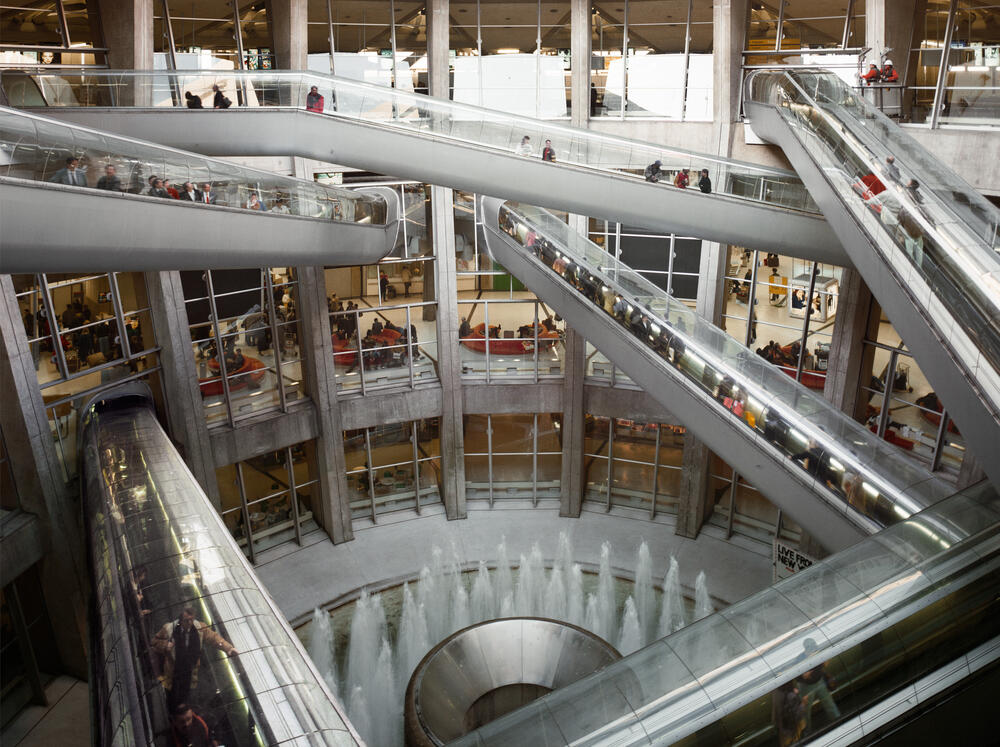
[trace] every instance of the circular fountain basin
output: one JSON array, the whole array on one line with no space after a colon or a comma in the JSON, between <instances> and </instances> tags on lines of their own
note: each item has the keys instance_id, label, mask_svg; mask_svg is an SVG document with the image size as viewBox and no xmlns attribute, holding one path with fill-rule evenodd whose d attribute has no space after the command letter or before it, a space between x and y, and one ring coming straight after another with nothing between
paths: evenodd
<instances>
[{"instance_id":1,"label":"circular fountain basin","mask_svg":"<svg viewBox=\"0 0 1000 747\"><path fill-rule=\"evenodd\" d=\"M544 618L521 617L488 621L460 630L434 647L419 663L408 684L405 701L405 734L408 747L438 746L457 738L551 691L570 684L620 658L620 654L603 639L577 626Z\"/></svg>"}]
</instances>

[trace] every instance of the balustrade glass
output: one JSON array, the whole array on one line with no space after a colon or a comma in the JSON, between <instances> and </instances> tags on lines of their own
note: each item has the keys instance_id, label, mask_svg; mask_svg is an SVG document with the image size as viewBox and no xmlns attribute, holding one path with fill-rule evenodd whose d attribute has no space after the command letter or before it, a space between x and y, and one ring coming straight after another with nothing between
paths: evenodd
<instances>
[{"instance_id":1,"label":"balustrade glass","mask_svg":"<svg viewBox=\"0 0 1000 747\"><path fill-rule=\"evenodd\" d=\"M704 392L746 429L749 436L787 456L790 466L808 474L817 492L845 511L856 511L884 526L899 520L939 499L945 487L908 463L866 429L793 381L641 276L543 210L508 202L500 209L498 230L509 235L580 293L679 372L696 391Z\"/></svg>"},{"instance_id":2,"label":"balustrade glass","mask_svg":"<svg viewBox=\"0 0 1000 747\"><path fill-rule=\"evenodd\" d=\"M545 141L550 139L557 163L622 174L641 180L646 167L659 159L663 173L660 187L668 190L675 174L686 167L694 175L707 168L713 183L713 193L762 202L794 210L819 212L799 179L791 172L623 138L517 115L323 75L292 72L215 71L211 72L114 72L31 76L28 80L45 90L54 89L63 92L59 98L44 97L48 106L125 107L151 108L184 107L186 91L201 98L207 109L214 101L214 85L237 107L275 107L305 110L311 86L316 86L324 101L309 108L310 112L349 119L438 138L473 144L508 154L524 152L525 157L540 158ZM0 73L0 83L7 89L11 73ZM13 81L24 88L25 73L18 73ZM36 105L22 94L25 104L12 98L12 105ZM527 151L522 148L523 137L529 138Z\"/></svg>"}]
</instances>

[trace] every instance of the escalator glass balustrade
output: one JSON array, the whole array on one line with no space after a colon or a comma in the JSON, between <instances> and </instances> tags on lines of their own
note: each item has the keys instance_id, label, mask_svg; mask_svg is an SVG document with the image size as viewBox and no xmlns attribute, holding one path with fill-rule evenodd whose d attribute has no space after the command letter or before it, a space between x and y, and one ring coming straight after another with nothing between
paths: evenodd
<instances>
[{"instance_id":1,"label":"escalator glass balustrade","mask_svg":"<svg viewBox=\"0 0 1000 747\"><path fill-rule=\"evenodd\" d=\"M593 306L595 312L613 320L620 328L659 359L666 378L679 383L700 397L706 397L759 448L776 451L782 468L801 472L812 484L817 495L853 518L870 533L874 528L887 526L927 507L949 493L947 487L911 463L861 425L795 381L599 247L571 230L563 221L539 208L507 202L499 209L497 229ZM489 208L483 207L487 221L493 220Z\"/></svg>"}]
</instances>

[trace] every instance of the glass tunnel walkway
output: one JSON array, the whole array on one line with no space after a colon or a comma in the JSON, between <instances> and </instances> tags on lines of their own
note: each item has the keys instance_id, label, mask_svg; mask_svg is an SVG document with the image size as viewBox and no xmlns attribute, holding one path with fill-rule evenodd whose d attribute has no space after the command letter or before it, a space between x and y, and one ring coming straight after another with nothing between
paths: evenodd
<instances>
[{"instance_id":1,"label":"glass tunnel walkway","mask_svg":"<svg viewBox=\"0 0 1000 747\"><path fill-rule=\"evenodd\" d=\"M496 194L538 205L837 264L848 264L841 245L794 172L646 143L349 80L309 73L268 71L180 72L85 71L57 75L2 71L0 85L10 105L75 122L181 148L239 156L296 155L485 194ZM213 85L233 104L225 110L212 109ZM655 161L661 161L660 182L645 181L643 172ZM712 193L704 195L697 185L701 169L709 170ZM690 187L682 190L671 184L681 170L689 169ZM192 93L205 101L201 110L185 108L185 93ZM544 142L551 142L555 161L541 160ZM322 102L306 104L312 86L322 93Z\"/></svg>"},{"instance_id":2,"label":"glass tunnel walkway","mask_svg":"<svg viewBox=\"0 0 1000 747\"><path fill-rule=\"evenodd\" d=\"M771 72L754 71L746 80L746 105L753 129L762 137L781 146L838 233L851 260L921 366L983 468L995 484L1000 484L1000 460L996 460L1000 421L1000 211L835 75L817 70Z\"/></svg>"},{"instance_id":3,"label":"glass tunnel walkway","mask_svg":"<svg viewBox=\"0 0 1000 747\"><path fill-rule=\"evenodd\" d=\"M186 702L221 744L254 747L261 745L353 745L362 743L224 523L157 420L150 391L144 384L127 384L96 396L82 411L84 432L82 449L84 513L91 582L91 679L94 745L146 745L183 743L171 711ZM195 668L185 670L179 632L190 617L201 643L195 648ZM244 527L251 526L244 507Z\"/></svg>"}]
</instances>

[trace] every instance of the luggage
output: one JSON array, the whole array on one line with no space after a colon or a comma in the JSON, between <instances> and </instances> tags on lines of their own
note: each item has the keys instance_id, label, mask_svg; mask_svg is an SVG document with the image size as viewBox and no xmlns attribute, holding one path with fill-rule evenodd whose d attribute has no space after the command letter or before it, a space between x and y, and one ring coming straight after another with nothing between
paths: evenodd
<instances>
[{"instance_id":1,"label":"luggage","mask_svg":"<svg viewBox=\"0 0 1000 747\"><path fill-rule=\"evenodd\" d=\"M107 360L105 356L102 352L98 351L87 356L87 362L88 366L92 367L100 365L107 362Z\"/></svg>"}]
</instances>

